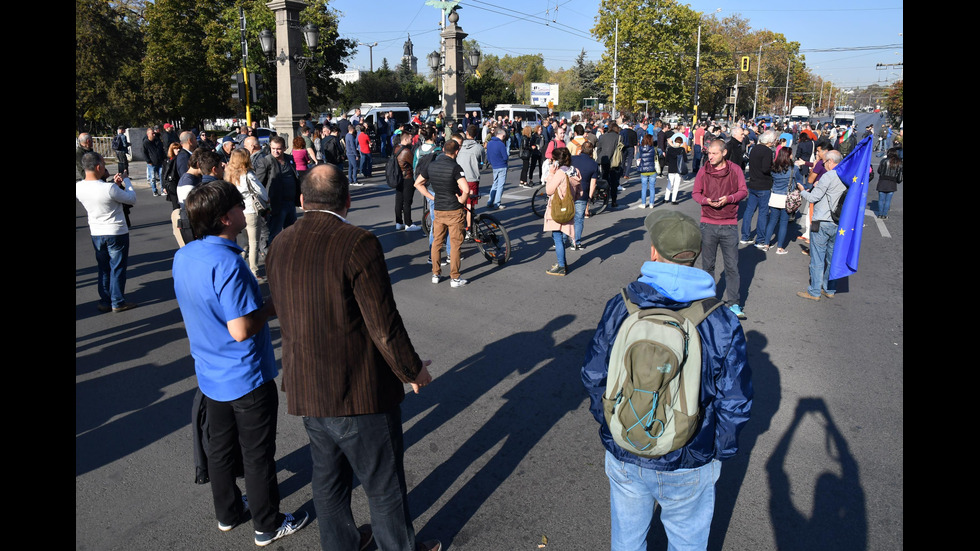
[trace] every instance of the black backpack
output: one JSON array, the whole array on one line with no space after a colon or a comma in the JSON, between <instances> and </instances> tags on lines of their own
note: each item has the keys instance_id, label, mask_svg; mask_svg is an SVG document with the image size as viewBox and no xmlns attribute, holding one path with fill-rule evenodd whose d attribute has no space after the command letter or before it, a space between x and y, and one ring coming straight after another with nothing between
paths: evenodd
<instances>
[{"instance_id":1,"label":"black backpack","mask_svg":"<svg viewBox=\"0 0 980 551\"><path fill-rule=\"evenodd\" d=\"M404 181L404 175L401 168L398 163L397 158L404 148L406 146L400 145L392 154L387 161L385 169L386 180L390 188L397 189L403 185Z\"/></svg>"},{"instance_id":2,"label":"black backpack","mask_svg":"<svg viewBox=\"0 0 980 551\"><path fill-rule=\"evenodd\" d=\"M841 195L836 205L831 212L831 216L834 224L839 224L840 219L842 210L849 188L845 188L844 192Z\"/></svg>"}]
</instances>

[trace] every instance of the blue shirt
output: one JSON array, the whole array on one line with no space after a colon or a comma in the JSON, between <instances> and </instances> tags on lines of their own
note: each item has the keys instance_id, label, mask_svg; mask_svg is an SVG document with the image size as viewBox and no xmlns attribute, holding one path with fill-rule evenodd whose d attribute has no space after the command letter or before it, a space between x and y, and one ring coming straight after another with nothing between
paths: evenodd
<instances>
[{"instance_id":1,"label":"blue shirt","mask_svg":"<svg viewBox=\"0 0 980 551\"><path fill-rule=\"evenodd\" d=\"M174 289L187 332L199 387L204 394L213 400L226 402L240 398L276 377L278 373L268 323L255 335L242 342L235 341L227 327L228 322L260 309L264 305L258 283L241 255L242 249L233 242L217 236L207 236L203 239L192 241L176 252L173 264Z\"/></svg>"},{"instance_id":2,"label":"blue shirt","mask_svg":"<svg viewBox=\"0 0 980 551\"><path fill-rule=\"evenodd\" d=\"M588 200L588 196L592 178L597 178L599 169L598 164L588 155L579 154L571 156L571 163L574 168L578 169L581 175L581 184L584 195L581 200Z\"/></svg>"}]
</instances>

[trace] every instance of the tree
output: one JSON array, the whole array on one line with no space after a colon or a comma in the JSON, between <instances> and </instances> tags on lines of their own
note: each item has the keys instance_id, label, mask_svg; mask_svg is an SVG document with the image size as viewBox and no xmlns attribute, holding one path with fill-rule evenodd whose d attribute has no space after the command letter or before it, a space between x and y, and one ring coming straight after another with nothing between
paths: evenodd
<instances>
[{"instance_id":1,"label":"tree","mask_svg":"<svg viewBox=\"0 0 980 551\"><path fill-rule=\"evenodd\" d=\"M897 80L890 88L885 103L888 110L889 117L893 123L897 124L903 121L903 80Z\"/></svg>"},{"instance_id":2,"label":"tree","mask_svg":"<svg viewBox=\"0 0 980 551\"><path fill-rule=\"evenodd\" d=\"M544 65L543 54L512 56L506 55L498 61L505 80L513 87L518 103L526 104L530 103L531 82L543 82L548 73Z\"/></svg>"},{"instance_id":3,"label":"tree","mask_svg":"<svg viewBox=\"0 0 980 551\"><path fill-rule=\"evenodd\" d=\"M144 89L148 99L148 115L153 120L172 120L183 119L188 127L202 124L203 120L225 113L229 110L230 91L227 80L231 72L231 63L222 55L225 50L209 50L209 46L214 46L216 25L219 14L216 3L193 0L157 0L145 8L147 52L143 64Z\"/></svg>"},{"instance_id":4,"label":"tree","mask_svg":"<svg viewBox=\"0 0 980 551\"><path fill-rule=\"evenodd\" d=\"M135 125L143 121L142 107L145 102L140 70L144 49L144 42L137 17L128 9L112 6L108 0L76 0L76 128L82 131L110 131L118 124Z\"/></svg>"},{"instance_id":5,"label":"tree","mask_svg":"<svg viewBox=\"0 0 980 551\"><path fill-rule=\"evenodd\" d=\"M603 0L592 34L607 47L598 66L600 71L599 81L611 90L614 70L614 55L616 48L616 25L618 20L619 39L617 71L618 88L617 99L620 110L631 111L637 107L636 101L644 99L660 107L671 110L680 110L692 104L694 55L696 44L698 13L674 0Z\"/></svg>"}]
</instances>

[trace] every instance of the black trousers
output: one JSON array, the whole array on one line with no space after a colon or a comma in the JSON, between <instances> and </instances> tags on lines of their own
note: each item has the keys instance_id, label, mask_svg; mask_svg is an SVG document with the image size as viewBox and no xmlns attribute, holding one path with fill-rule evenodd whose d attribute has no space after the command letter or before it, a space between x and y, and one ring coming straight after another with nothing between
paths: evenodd
<instances>
[{"instance_id":1,"label":"black trousers","mask_svg":"<svg viewBox=\"0 0 980 551\"><path fill-rule=\"evenodd\" d=\"M411 211L415 192L415 188L412 182L405 181L396 188L395 199L395 220L397 224L413 225Z\"/></svg>"}]
</instances>

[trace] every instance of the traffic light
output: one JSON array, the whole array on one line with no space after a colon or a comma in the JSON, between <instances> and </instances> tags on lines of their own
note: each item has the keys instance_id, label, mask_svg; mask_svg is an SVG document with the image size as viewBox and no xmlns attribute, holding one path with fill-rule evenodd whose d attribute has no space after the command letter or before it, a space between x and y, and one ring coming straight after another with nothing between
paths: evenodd
<instances>
[{"instance_id":1,"label":"traffic light","mask_svg":"<svg viewBox=\"0 0 980 551\"><path fill-rule=\"evenodd\" d=\"M236 73L231 78L231 82L230 86L232 91L232 98L237 101L244 101L246 96L245 84L243 81L243 77L241 73Z\"/></svg>"},{"instance_id":2,"label":"traffic light","mask_svg":"<svg viewBox=\"0 0 980 551\"><path fill-rule=\"evenodd\" d=\"M741 59L741 72L745 72L749 71L750 61L750 60L749 56L743 56Z\"/></svg>"},{"instance_id":3,"label":"traffic light","mask_svg":"<svg viewBox=\"0 0 980 551\"><path fill-rule=\"evenodd\" d=\"M264 95L265 91L265 86L264 79L261 74L252 72L250 72L248 76L249 83L251 94L251 101L253 102L260 101Z\"/></svg>"}]
</instances>

